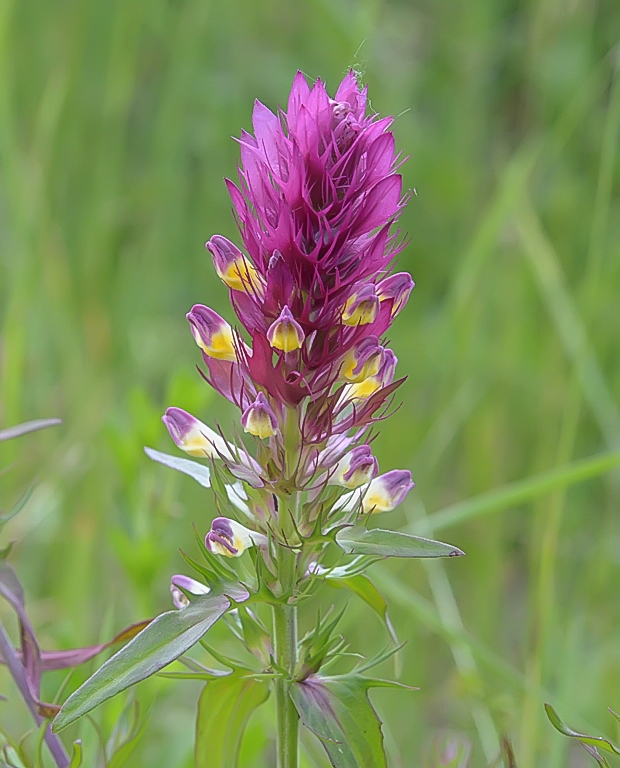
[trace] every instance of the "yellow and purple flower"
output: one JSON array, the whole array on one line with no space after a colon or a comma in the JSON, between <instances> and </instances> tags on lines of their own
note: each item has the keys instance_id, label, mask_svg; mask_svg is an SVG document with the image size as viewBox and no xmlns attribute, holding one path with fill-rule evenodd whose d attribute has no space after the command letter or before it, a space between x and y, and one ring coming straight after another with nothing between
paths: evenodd
<instances>
[{"instance_id":1,"label":"yellow and purple flower","mask_svg":"<svg viewBox=\"0 0 620 768\"><path fill-rule=\"evenodd\" d=\"M362 513L377 513L391 511L403 501L409 492L414 486L410 470L394 470L377 477L372 481L362 498Z\"/></svg>"},{"instance_id":2,"label":"yellow and purple flower","mask_svg":"<svg viewBox=\"0 0 620 768\"><path fill-rule=\"evenodd\" d=\"M206 535L205 546L210 552L230 558L240 557L249 547L256 546L266 549L268 540L265 535L251 530L231 519L223 517L213 519L210 532Z\"/></svg>"}]
</instances>

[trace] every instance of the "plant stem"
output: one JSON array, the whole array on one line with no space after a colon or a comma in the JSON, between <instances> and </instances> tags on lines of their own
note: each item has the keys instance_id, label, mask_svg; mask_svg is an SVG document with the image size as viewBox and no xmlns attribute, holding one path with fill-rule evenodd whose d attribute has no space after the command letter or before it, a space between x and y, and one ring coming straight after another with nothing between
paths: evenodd
<instances>
[{"instance_id":1,"label":"plant stem","mask_svg":"<svg viewBox=\"0 0 620 768\"><path fill-rule=\"evenodd\" d=\"M297 711L289 695L289 682L282 678L276 678L275 685L277 720L277 768L298 768L299 738L299 719ZM297 647L297 610L296 606L280 605L273 605L276 664L281 668L292 674L296 663Z\"/></svg>"},{"instance_id":2,"label":"plant stem","mask_svg":"<svg viewBox=\"0 0 620 768\"><path fill-rule=\"evenodd\" d=\"M39 715L36 702L29 688L26 672L2 624L0 622L0 656L4 661L14 681L34 719L38 727L43 723L43 718ZM49 725L46 728L44 738L58 768L66 768L69 764L69 758L60 739L53 733Z\"/></svg>"}]
</instances>

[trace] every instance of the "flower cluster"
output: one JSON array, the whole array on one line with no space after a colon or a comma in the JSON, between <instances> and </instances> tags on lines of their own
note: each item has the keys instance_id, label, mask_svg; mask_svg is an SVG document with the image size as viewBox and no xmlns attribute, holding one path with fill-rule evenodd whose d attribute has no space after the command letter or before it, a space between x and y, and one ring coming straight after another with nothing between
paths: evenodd
<instances>
[{"instance_id":1,"label":"flower cluster","mask_svg":"<svg viewBox=\"0 0 620 768\"><path fill-rule=\"evenodd\" d=\"M333 505L333 516L388 511L401 502L413 485L409 471L393 471L380 476L368 440L369 428L383 416L400 381L395 379L396 355L383 344L384 335L406 302L414 285L409 273L391 273L393 259L403 245L393 227L405 202L390 119L367 114L367 95L352 72L345 76L332 100L320 79L311 89L300 72L295 76L286 111L275 114L258 101L253 110L254 135L242 132L239 184L226 180L245 251L218 234L207 242L217 275L229 289L231 302L241 327L236 329L209 307L196 304L186 316L206 367L203 375L216 390L239 408L242 431L258 439L254 456L179 408L169 408L163 419L175 443L190 455L218 461L263 503L260 516L250 504L253 523L260 531L239 534L238 524L218 517L206 541L211 552L234 558L278 525L265 518L266 500L297 492L306 493L305 515L310 520L330 488L340 487L344 498ZM302 519L295 520L300 531L307 530Z\"/></svg>"}]
</instances>

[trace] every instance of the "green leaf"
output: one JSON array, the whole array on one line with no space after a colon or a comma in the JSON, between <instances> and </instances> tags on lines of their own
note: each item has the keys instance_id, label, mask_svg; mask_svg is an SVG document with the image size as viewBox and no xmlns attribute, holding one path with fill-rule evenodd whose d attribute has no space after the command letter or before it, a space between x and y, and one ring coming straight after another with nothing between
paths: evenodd
<instances>
[{"instance_id":1,"label":"green leaf","mask_svg":"<svg viewBox=\"0 0 620 768\"><path fill-rule=\"evenodd\" d=\"M32 432L52 426L58 425L62 423L61 419L54 418L50 419L43 419L26 422L0 431L0 442L18 437L28 433Z\"/></svg>"},{"instance_id":2,"label":"green leaf","mask_svg":"<svg viewBox=\"0 0 620 768\"><path fill-rule=\"evenodd\" d=\"M58 731L66 727L103 702L131 686L156 673L183 654L203 637L208 630L230 607L230 600L222 595L211 594L197 597L185 608L160 615L126 645L105 663L76 691L67 700L53 723L53 730Z\"/></svg>"},{"instance_id":3,"label":"green leaf","mask_svg":"<svg viewBox=\"0 0 620 768\"><path fill-rule=\"evenodd\" d=\"M204 487L211 488L211 473L209 467L192 460L178 457L157 451L145 446L144 450L147 456L153 460L168 467L183 473L191 477Z\"/></svg>"},{"instance_id":4,"label":"green leaf","mask_svg":"<svg viewBox=\"0 0 620 768\"><path fill-rule=\"evenodd\" d=\"M290 687L290 694L303 724L320 739L334 768L387 768L380 721L368 698L369 687L384 684L355 674L334 677L324 677L314 675Z\"/></svg>"},{"instance_id":5,"label":"green leaf","mask_svg":"<svg viewBox=\"0 0 620 768\"><path fill-rule=\"evenodd\" d=\"M78 740L73 743L73 749L70 763L68 768L79 768L82 766L83 756L83 750L81 740Z\"/></svg>"},{"instance_id":6,"label":"green leaf","mask_svg":"<svg viewBox=\"0 0 620 768\"><path fill-rule=\"evenodd\" d=\"M237 762L243 735L249 719L254 710L268 699L270 689L267 682L246 678L238 674L207 683L199 699L196 727L195 768L234 768Z\"/></svg>"},{"instance_id":7,"label":"green leaf","mask_svg":"<svg viewBox=\"0 0 620 768\"><path fill-rule=\"evenodd\" d=\"M553 726L561 733L566 736L577 739L583 743L616 755L620 755L620 749L611 742L603 737L590 736L576 732L567 726L562 720L552 706L546 703L545 710L548 717Z\"/></svg>"},{"instance_id":8,"label":"green leaf","mask_svg":"<svg viewBox=\"0 0 620 768\"><path fill-rule=\"evenodd\" d=\"M368 529L360 527L347 527L338 531L336 535L336 542L344 551L350 554L357 554L378 555L384 557L426 558L457 556L464 554L460 549L448 544L399 532L380 529Z\"/></svg>"}]
</instances>

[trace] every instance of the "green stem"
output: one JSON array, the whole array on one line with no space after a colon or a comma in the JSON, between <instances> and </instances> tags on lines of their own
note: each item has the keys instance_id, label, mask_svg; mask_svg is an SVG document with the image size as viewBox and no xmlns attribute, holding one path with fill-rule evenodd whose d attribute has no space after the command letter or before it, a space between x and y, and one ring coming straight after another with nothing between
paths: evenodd
<instances>
[{"instance_id":1,"label":"green stem","mask_svg":"<svg viewBox=\"0 0 620 768\"><path fill-rule=\"evenodd\" d=\"M276 678L275 685L277 720L277 768L298 768L299 742L299 716L289 694L290 681L283 678ZM275 660L279 668L288 672L292 681L297 661L297 607L292 605L278 604L273 606L275 650ZM289 549L282 547L279 552L280 574L285 586L295 579L295 554Z\"/></svg>"}]
</instances>

